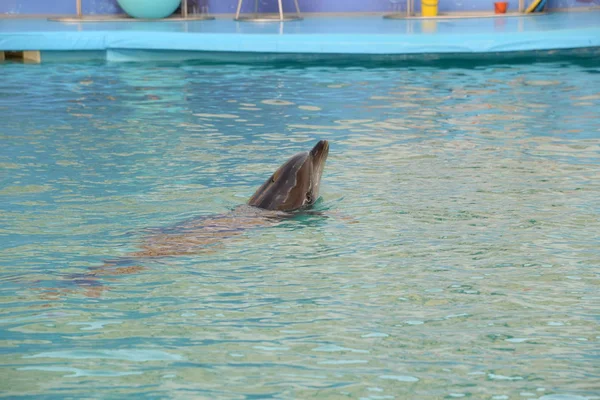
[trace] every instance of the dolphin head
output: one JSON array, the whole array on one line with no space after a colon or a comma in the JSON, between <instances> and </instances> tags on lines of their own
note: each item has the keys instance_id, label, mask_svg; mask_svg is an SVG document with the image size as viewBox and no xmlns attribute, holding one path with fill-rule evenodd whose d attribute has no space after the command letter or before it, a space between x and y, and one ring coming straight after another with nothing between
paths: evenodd
<instances>
[{"instance_id":1,"label":"dolphin head","mask_svg":"<svg viewBox=\"0 0 600 400\"><path fill-rule=\"evenodd\" d=\"M248 201L248 205L268 210L292 211L311 206L318 198L321 178L329 150L329 143L325 140L321 140L314 146L312 150L298 153L293 156L276 170L272 175L254 194Z\"/></svg>"}]
</instances>

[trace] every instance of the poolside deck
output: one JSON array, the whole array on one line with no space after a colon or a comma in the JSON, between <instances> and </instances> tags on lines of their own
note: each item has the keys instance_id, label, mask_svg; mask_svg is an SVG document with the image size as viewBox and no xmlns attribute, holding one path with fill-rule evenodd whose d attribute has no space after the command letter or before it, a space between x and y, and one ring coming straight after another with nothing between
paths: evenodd
<instances>
[{"instance_id":1,"label":"poolside deck","mask_svg":"<svg viewBox=\"0 0 600 400\"><path fill-rule=\"evenodd\" d=\"M149 59L244 58L288 56L351 55L392 56L500 53L561 50L566 49L600 49L600 10L586 12L566 13L554 13L536 16L508 16L489 18L385 19L380 16L329 17L307 17L303 20L280 23L263 23L237 22L229 18L193 21L129 22L101 22L69 23L50 21L46 19L0 19L0 51L40 51L42 61L97 58L112 61L141 61Z\"/></svg>"}]
</instances>

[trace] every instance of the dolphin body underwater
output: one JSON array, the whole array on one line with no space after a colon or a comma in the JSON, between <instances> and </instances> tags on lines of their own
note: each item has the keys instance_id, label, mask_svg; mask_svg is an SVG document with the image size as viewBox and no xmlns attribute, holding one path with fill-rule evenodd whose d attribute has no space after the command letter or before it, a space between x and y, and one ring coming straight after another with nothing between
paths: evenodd
<instances>
[{"instance_id":1,"label":"dolphin body underwater","mask_svg":"<svg viewBox=\"0 0 600 400\"><path fill-rule=\"evenodd\" d=\"M216 246L224 240L241 234L249 228L274 226L301 213L309 213L308 209L318 200L322 174L329 151L329 142L321 139L310 151L297 153L280 166L255 192L246 204L236 207L229 213L191 219L167 228L151 229L137 251L105 261L102 266L88 267L86 273L75 273L61 274L64 280L84 290L84 296L97 298L108 288L105 283L112 280L114 276L131 274L147 269L139 265L140 261L156 259L163 257L191 255L214 250ZM75 291L61 284L56 288L48 287L38 288L42 293L40 297L45 300L55 300Z\"/></svg>"},{"instance_id":2,"label":"dolphin body underwater","mask_svg":"<svg viewBox=\"0 0 600 400\"><path fill-rule=\"evenodd\" d=\"M236 207L229 213L191 219L167 228L151 229L137 251L105 261L102 266L90 267L86 273L69 274L64 278L84 289L87 297L97 297L107 288L99 278L136 273L147 268L139 265L140 260L148 260L162 257L192 255L211 250L225 239L239 235L249 228L274 226L310 208L318 199L322 174L329 151L329 142L321 139L310 151L300 152L294 155L283 164L259 187L246 204ZM53 300L58 293L50 290L45 297Z\"/></svg>"}]
</instances>

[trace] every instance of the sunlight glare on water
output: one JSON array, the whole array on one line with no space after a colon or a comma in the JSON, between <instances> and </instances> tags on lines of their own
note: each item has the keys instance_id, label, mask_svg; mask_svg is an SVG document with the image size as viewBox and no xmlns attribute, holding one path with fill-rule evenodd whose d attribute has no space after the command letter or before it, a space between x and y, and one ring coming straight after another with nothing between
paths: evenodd
<instances>
[{"instance_id":1,"label":"sunlight glare on water","mask_svg":"<svg viewBox=\"0 0 600 400\"><path fill-rule=\"evenodd\" d=\"M56 398L87 396L153 398L386 398L581 399L598 397L598 295L600 174L600 64L594 61L475 66L337 67L268 67L185 65L2 65L0 98L1 240L0 389L5 395ZM167 228L194 217L224 214L243 202L293 153L310 149L321 138L331 142L316 212L263 226L234 226L234 234L197 238L195 251L172 257L134 257L155 228ZM168 240L192 240L183 233Z\"/></svg>"}]
</instances>

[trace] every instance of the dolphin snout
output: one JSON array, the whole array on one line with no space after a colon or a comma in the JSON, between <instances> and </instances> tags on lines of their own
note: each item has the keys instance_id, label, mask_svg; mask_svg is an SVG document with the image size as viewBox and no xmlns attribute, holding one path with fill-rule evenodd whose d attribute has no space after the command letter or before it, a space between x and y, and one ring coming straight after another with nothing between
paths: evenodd
<instances>
[{"instance_id":1,"label":"dolphin snout","mask_svg":"<svg viewBox=\"0 0 600 400\"><path fill-rule=\"evenodd\" d=\"M327 140L320 140L313 148L310 153L314 157L322 153L325 153L329 151L329 144Z\"/></svg>"}]
</instances>

